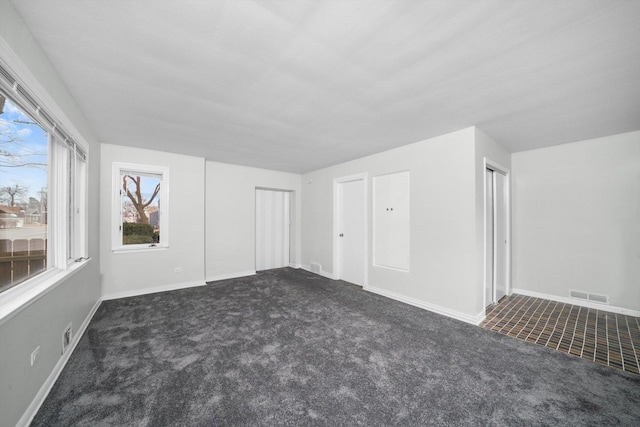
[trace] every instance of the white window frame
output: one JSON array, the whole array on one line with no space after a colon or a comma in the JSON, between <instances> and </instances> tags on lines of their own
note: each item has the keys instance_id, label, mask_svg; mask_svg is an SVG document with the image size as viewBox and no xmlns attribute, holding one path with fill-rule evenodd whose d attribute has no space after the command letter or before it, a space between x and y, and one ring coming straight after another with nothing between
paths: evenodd
<instances>
[{"instance_id":1,"label":"white window frame","mask_svg":"<svg viewBox=\"0 0 640 427\"><path fill-rule=\"evenodd\" d=\"M114 162L112 165L112 224L111 228L112 250L115 253L124 253L166 250L169 246L169 168L164 166L147 165L130 163ZM139 173L142 175L157 175L161 176L161 182L159 195L162 205L159 211L159 220L161 237L159 243L155 244L148 244L124 245L122 235L122 197L121 193L122 187L121 174L124 172L130 172Z\"/></svg>"},{"instance_id":2,"label":"white window frame","mask_svg":"<svg viewBox=\"0 0 640 427\"><path fill-rule=\"evenodd\" d=\"M0 43L0 62L3 72L0 78L0 88L5 95L43 128L49 134L48 189L47 265L45 270L31 277L0 294L0 323L49 292L88 263L88 189L87 185L89 156L89 145L41 85L15 55L8 51L4 43ZM67 163L63 165L60 156L64 150ZM76 173L70 178L67 172L71 173L70 167ZM79 162L77 156L83 157L83 161ZM71 206L75 212L70 214ZM69 187L72 181L73 189Z\"/></svg>"}]
</instances>

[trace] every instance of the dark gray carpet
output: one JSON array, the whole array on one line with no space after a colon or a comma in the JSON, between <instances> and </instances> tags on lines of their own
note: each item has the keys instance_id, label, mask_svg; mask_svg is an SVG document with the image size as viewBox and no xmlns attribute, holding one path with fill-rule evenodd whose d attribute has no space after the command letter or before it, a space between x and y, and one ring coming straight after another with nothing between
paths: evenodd
<instances>
[{"instance_id":1,"label":"dark gray carpet","mask_svg":"<svg viewBox=\"0 0 640 427\"><path fill-rule=\"evenodd\" d=\"M343 282L334 282L300 270L278 269L247 278L217 282L209 286L103 302L34 421L35 426L82 425L92 426L325 425L457 425L640 425L640 377L504 336L369 293Z\"/></svg>"}]
</instances>

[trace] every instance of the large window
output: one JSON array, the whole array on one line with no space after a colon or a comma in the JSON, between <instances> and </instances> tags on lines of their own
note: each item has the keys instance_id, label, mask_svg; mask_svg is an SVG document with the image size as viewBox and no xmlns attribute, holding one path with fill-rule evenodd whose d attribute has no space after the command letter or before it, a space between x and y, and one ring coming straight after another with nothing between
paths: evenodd
<instances>
[{"instance_id":1,"label":"large window","mask_svg":"<svg viewBox=\"0 0 640 427\"><path fill-rule=\"evenodd\" d=\"M155 166L119 163L114 163L113 168L114 189L113 208L113 221L112 246L114 251L122 251L161 248L168 248L168 181L169 175L168 168Z\"/></svg>"},{"instance_id":2,"label":"large window","mask_svg":"<svg viewBox=\"0 0 640 427\"><path fill-rule=\"evenodd\" d=\"M86 200L87 160L86 149L80 146L27 90L0 64L0 292L5 292L42 273L52 270L65 270L77 260L86 258Z\"/></svg>"}]
</instances>

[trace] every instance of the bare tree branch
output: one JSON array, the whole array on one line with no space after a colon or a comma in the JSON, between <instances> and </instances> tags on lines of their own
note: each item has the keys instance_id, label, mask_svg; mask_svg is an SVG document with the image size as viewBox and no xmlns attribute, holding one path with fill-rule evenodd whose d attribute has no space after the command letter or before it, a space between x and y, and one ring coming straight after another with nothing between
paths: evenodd
<instances>
[{"instance_id":1,"label":"bare tree branch","mask_svg":"<svg viewBox=\"0 0 640 427\"><path fill-rule=\"evenodd\" d=\"M3 199L8 201L10 207L14 207L16 204L16 199L25 195L29 192L29 187L18 184L11 186L7 186L0 188L0 195Z\"/></svg>"},{"instance_id":2,"label":"bare tree branch","mask_svg":"<svg viewBox=\"0 0 640 427\"><path fill-rule=\"evenodd\" d=\"M141 176L133 176L127 174L123 176L123 190L131 202L138 214L138 222L148 224L149 220L145 212L146 208L151 205L158 194L160 189L160 183L157 184L151 197L147 200L144 199L141 190ZM132 183L135 186L134 195L130 190L127 184L128 181Z\"/></svg>"}]
</instances>

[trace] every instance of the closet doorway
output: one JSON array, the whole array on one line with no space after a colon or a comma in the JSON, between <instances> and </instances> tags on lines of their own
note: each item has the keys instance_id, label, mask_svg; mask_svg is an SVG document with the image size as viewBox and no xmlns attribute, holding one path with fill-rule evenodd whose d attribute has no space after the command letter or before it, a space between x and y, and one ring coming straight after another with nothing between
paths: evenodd
<instances>
[{"instance_id":1,"label":"closet doorway","mask_svg":"<svg viewBox=\"0 0 640 427\"><path fill-rule=\"evenodd\" d=\"M285 267L290 266L290 235L291 219L290 206L291 200L290 191L256 188L256 240L255 245L256 249L255 264L256 271Z\"/></svg>"},{"instance_id":2,"label":"closet doorway","mask_svg":"<svg viewBox=\"0 0 640 427\"><path fill-rule=\"evenodd\" d=\"M509 293L510 269L510 208L509 185L509 174L507 170L487 162L485 172L485 275L485 306L497 304L500 299Z\"/></svg>"}]
</instances>

